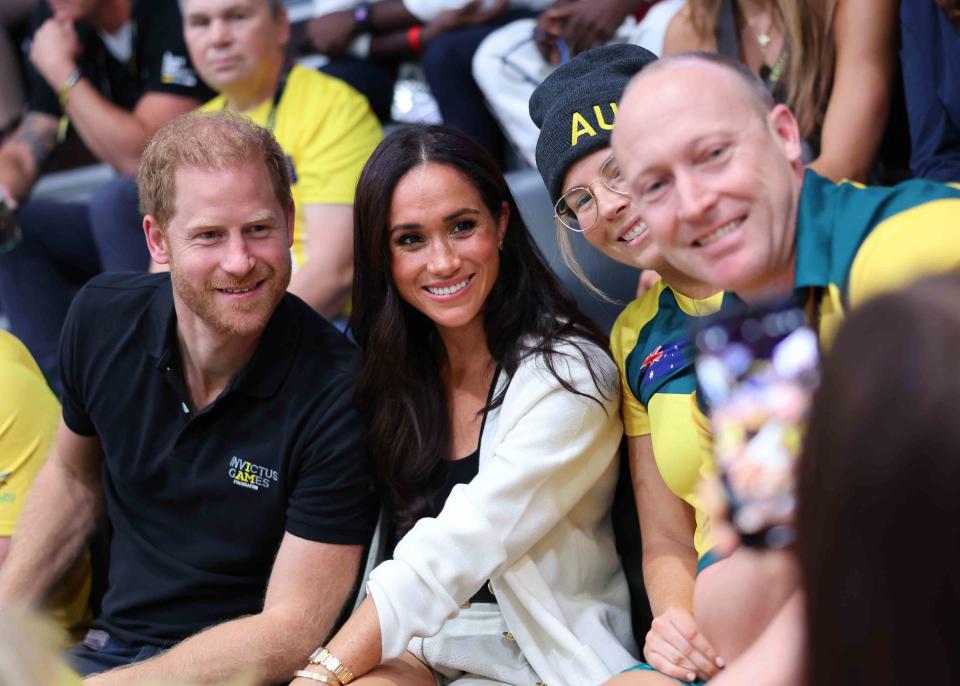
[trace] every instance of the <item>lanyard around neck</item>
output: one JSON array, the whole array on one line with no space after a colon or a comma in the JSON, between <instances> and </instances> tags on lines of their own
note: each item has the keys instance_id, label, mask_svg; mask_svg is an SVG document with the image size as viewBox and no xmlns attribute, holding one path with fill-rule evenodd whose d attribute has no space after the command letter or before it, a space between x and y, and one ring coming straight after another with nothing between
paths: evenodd
<instances>
[{"instance_id":1,"label":"lanyard around neck","mask_svg":"<svg viewBox=\"0 0 960 686\"><path fill-rule=\"evenodd\" d=\"M284 68L278 81L277 85L267 117L265 127L272 133L274 130L276 122L278 106L286 87L290 69ZM227 100L225 97L221 110L227 110Z\"/></svg>"}]
</instances>

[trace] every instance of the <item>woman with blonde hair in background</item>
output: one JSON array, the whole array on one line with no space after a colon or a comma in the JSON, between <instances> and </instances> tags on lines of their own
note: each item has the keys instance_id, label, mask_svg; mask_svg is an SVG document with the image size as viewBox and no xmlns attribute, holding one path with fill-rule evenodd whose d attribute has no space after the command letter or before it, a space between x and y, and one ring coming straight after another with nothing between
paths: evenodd
<instances>
[{"instance_id":1,"label":"woman with blonde hair in background","mask_svg":"<svg viewBox=\"0 0 960 686\"><path fill-rule=\"evenodd\" d=\"M867 182L883 140L890 109L897 62L898 0L690 0L671 22L664 41L664 55L693 51L717 52L744 63L764 80L776 99L789 106L797 118L802 136L808 144L808 163L815 172L837 181L844 179Z\"/></svg>"}]
</instances>

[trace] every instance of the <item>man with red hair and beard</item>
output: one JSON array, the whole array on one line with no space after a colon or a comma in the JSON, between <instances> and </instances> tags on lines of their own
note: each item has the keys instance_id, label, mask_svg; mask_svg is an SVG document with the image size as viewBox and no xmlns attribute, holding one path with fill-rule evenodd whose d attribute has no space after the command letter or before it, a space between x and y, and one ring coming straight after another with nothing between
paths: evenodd
<instances>
[{"instance_id":1,"label":"man with red hair and beard","mask_svg":"<svg viewBox=\"0 0 960 686\"><path fill-rule=\"evenodd\" d=\"M363 547L372 531L377 505L363 448L363 429L349 399L358 367L356 355L341 333L286 289L290 279L293 206L286 158L269 131L227 113L184 115L162 128L144 151L138 178L146 239L153 260L170 266L170 274L106 274L95 278L77 295L65 325L61 351L63 416L51 454L31 489L0 580L0 600L39 602L79 554L103 509L112 530L107 588L94 627L70 657L91 684L220 683L240 675L270 684L285 678L308 657L318 636L329 635L355 584Z\"/></svg>"}]
</instances>

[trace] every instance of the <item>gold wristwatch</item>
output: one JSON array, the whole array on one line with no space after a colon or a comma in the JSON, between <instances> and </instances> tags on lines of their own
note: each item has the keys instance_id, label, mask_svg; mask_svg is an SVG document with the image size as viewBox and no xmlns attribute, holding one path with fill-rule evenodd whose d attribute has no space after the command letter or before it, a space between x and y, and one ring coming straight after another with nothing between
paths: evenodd
<instances>
[{"instance_id":1,"label":"gold wristwatch","mask_svg":"<svg viewBox=\"0 0 960 686\"><path fill-rule=\"evenodd\" d=\"M340 682L345 686L351 682L355 677L352 673L338 658L333 655L324 647L319 647L309 658L309 663L319 665L333 673Z\"/></svg>"}]
</instances>

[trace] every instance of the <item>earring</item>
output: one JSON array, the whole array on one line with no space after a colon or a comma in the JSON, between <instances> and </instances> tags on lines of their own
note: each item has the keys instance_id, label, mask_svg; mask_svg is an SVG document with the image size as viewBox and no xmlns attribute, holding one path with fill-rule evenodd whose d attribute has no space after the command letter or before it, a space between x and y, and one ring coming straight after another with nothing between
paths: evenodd
<instances>
[{"instance_id":1,"label":"earring","mask_svg":"<svg viewBox=\"0 0 960 686\"><path fill-rule=\"evenodd\" d=\"M503 248L503 243L502 239L499 243L498 241L498 251L501 252L502 252Z\"/></svg>"}]
</instances>

